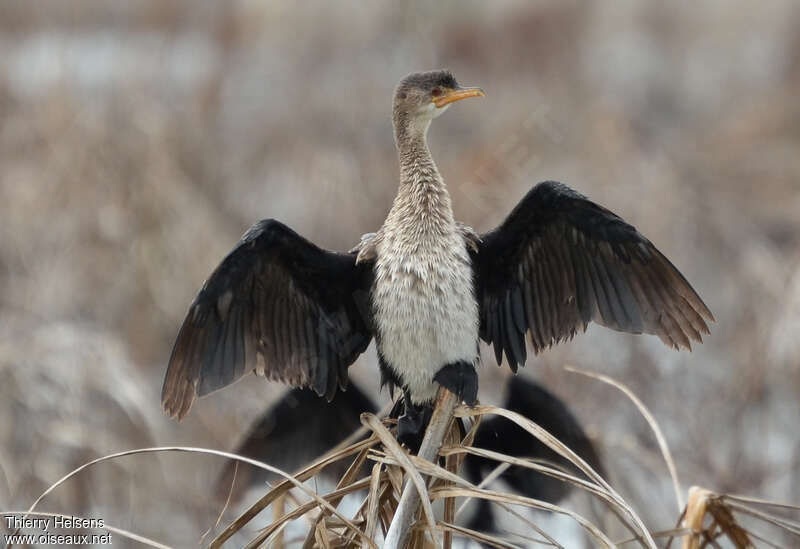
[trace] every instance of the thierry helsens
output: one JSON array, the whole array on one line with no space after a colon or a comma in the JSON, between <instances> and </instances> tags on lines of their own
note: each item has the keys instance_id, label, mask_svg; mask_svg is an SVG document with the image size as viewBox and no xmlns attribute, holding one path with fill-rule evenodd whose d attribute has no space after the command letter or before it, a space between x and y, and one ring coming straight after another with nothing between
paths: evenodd
<instances>
[{"instance_id":1,"label":"thierry helsens","mask_svg":"<svg viewBox=\"0 0 800 549\"><path fill-rule=\"evenodd\" d=\"M4 517L8 529L30 529L37 528L44 531L48 530L52 527L58 529L100 529L104 528L104 519L100 518L84 518L69 516L39 517L8 515Z\"/></svg>"}]
</instances>

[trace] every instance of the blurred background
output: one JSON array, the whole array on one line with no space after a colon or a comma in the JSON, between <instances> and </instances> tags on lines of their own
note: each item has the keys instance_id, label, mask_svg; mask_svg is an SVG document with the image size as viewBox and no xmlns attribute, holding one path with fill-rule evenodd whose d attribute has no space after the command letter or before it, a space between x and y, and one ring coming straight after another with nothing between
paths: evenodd
<instances>
[{"instance_id":1,"label":"blurred background","mask_svg":"<svg viewBox=\"0 0 800 549\"><path fill-rule=\"evenodd\" d=\"M718 319L709 338L691 353L669 351L657 338L622 335L598 327L530 361L521 374L537 379L566 401L602 449L613 484L654 530L671 528L680 515L665 466L646 422L619 390L562 369L567 364L612 376L628 385L654 413L672 450L684 492L690 485L800 503L800 7L793 1L673 3L537 1L390 3L267 2L39 0L0 2L0 470L0 509L26 508L50 483L91 458L137 447L174 444L230 449L283 387L252 376L199 402L180 425L160 412L160 386L172 343L189 304L202 282L250 224L264 217L276 217L321 246L344 251L381 224L394 196L398 177L390 118L392 88L407 72L448 67L462 84L482 86L487 98L457 105L435 123L428 139L452 194L457 218L483 232L496 225L536 181L562 180L632 222L670 258L699 292ZM100 465L63 485L44 501L42 509L103 518L107 522L176 546L194 545L220 512L210 495L220 460L173 454L129 457ZM498 368L485 347L481 378L483 402L499 403L507 368ZM376 356L372 347L351 369L351 376L384 404L389 395L377 392Z\"/></svg>"}]
</instances>

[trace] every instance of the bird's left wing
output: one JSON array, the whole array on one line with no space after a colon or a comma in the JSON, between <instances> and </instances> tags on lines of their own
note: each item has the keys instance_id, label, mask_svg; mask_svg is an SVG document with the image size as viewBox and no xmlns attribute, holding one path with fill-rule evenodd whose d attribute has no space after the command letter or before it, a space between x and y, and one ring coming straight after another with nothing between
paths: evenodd
<instances>
[{"instance_id":1,"label":"bird's left wing","mask_svg":"<svg viewBox=\"0 0 800 549\"><path fill-rule=\"evenodd\" d=\"M331 400L338 387L345 388L348 380L347 368L368 345L371 339L368 304L371 269L369 262L356 265L355 254L341 254L320 249L284 225L274 220L263 220L249 229L235 249L227 256L208 279L192 304L177 337L168 366L162 391L162 405L169 415L180 418L186 414L197 396L202 396L232 383L249 371L296 386L308 386Z\"/></svg>"},{"instance_id":2,"label":"bird's left wing","mask_svg":"<svg viewBox=\"0 0 800 549\"><path fill-rule=\"evenodd\" d=\"M690 341L701 341L701 334L709 333L706 321L713 321L713 315L680 272L636 229L611 212L564 185L556 182L545 182L534 186L499 227L481 237L478 251L473 253L476 277L476 291L480 309L480 337L493 346L499 364L504 353L513 371L526 360L525 333L529 333L532 346L536 352L573 336L578 329L585 329L590 320L622 332L657 334L668 346L690 348Z\"/></svg>"}]
</instances>

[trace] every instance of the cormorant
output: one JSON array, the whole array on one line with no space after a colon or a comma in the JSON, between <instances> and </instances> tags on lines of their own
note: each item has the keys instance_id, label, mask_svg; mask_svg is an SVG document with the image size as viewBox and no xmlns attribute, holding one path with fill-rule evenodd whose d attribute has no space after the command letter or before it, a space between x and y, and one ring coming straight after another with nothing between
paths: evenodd
<instances>
[{"instance_id":1,"label":"cormorant","mask_svg":"<svg viewBox=\"0 0 800 549\"><path fill-rule=\"evenodd\" d=\"M445 386L470 406L477 401L478 338L492 345L499 364L504 354L512 371L526 362L526 334L535 353L570 338L592 321L622 332L656 334L670 347L686 348L706 334L713 315L679 271L644 236L618 216L561 183L549 181L535 185L497 228L480 236L454 219L449 193L426 144L428 126L455 101L485 95L481 89L460 87L451 72L439 70L408 75L396 87L393 103L393 123L400 168L399 190L383 226L347 254L323 250L272 218L256 223L210 276L191 305L175 342L163 385L162 404L167 413L180 419L188 412L195 398L226 386L250 371L297 386L309 386L329 400L348 383L347 369L375 338L383 381L403 389L406 403L398 434L419 433L439 385Z\"/></svg>"}]
</instances>

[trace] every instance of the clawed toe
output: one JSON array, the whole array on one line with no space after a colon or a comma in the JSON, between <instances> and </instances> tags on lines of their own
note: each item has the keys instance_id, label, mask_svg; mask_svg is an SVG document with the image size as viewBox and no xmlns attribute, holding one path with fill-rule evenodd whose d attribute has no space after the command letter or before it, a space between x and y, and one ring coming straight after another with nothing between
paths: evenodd
<instances>
[{"instance_id":1,"label":"clawed toe","mask_svg":"<svg viewBox=\"0 0 800 549\"><path fill-rule=\"evenodd\" d=\"M418 450L421 444L424 433L431 416L432 410L432 406L413 406L407 399L405 411L398 419L397 438L400 443L405 445L414 452Z\"/></svg>"}]
</instances>

